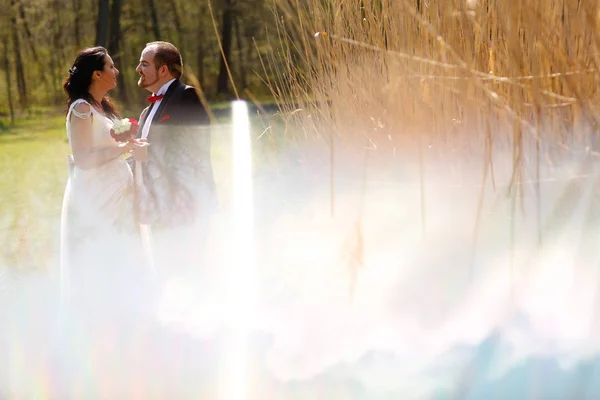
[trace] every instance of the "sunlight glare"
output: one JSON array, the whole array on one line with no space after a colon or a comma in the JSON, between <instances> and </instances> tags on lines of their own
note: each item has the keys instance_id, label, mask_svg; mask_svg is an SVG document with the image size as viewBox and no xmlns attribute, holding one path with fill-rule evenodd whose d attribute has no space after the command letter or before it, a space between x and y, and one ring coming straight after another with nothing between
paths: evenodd
<instances>
[{"instance_id":1,"label":"sunlight glare","mask_svg":"<svg viewBox=\"0 0 600 400\"><path fill-rule=\"evenodd\" d=\"M247 103L243 101L234 101L232 105L233 129L233 194L231 220L232 233L231 240L230 267L227 275L226 320L227 338L221 376L221 390L223 394L221 398L229 400L241 400L247 397L248 380L249 344L249 335L254 314L255 292L255 283L253 241L253 214L250 127Z\"/></svg>"}]
</instances>

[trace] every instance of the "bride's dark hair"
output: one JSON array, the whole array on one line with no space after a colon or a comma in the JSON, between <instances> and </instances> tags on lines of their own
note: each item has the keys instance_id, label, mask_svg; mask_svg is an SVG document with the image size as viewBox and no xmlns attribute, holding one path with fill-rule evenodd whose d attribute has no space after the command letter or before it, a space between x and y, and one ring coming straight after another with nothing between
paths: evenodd
<instances>
[{"instance_id":1,"label":"bride's dark hair","mask_svg":"<svg viewBox=\"0 0 600 400\"><path fill-rule=\"evenodd\" d=\"M98 70L100 71L104 70L108 51L103 47L98 46L84 49L78 54L72 66L69 70L69 74L65 80L63 86L64 91L67 95L67 113L71 104L78 99L83 99L90 103L101 107L105 114L110 117L120 118L120 114L112 101L106 94L99 105L92 95L88 91L92 81L93 72Z\"/></svg>"}]
</instances>

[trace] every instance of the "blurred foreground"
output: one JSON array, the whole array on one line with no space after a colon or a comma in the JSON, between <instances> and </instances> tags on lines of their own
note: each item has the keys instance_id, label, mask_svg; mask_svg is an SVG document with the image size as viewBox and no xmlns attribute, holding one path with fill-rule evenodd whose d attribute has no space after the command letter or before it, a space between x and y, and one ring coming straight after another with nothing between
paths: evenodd
<instances>
[{"instance_id":1,"label":"blurred foreground","mask_svg":"<svg viewBox=\"0 0 600 400\"><path fill-rule=\"evenodd\" d=\"M472 141L468 151L437 149L437 142L421 142L422 160L416 146L367 148L340 141L335 147L333 182L330 173L330 152L325 138L280 144L255 168L255 240L258 294L256 315L244 316L252 322L248 363L249 399L348 399L497 398L591 399L600 396L600 379L596 372L598 347L597 334L598 252L598 161L583 148L556 158L552 167L541 156L538 187L535 146L525 141L522 179L509 191L514 156L503 142L495 143L494 178L483 179L485 146ZM229 346L223 331L235 316L227 315L225 291L235 278L235 267L229 264L228 201L215 222L209 262L200 269L196 280L170 279L151 315L125 315L110 323L94 314L68 318L60 311L57 270L4 275L1 287L0 399L218 398L220 379L228 380L222 362ZM111 291L98 300L97 309L127 303L131 299ZM255 158L263 157L261 146L277 145L263 138L256 141ZM112 284L100 273L98 285ZM557 150L550 146L541 148L541 155ZM139 277L132 276L130 283L133 292Z\"/></svg>"}]
</instances>

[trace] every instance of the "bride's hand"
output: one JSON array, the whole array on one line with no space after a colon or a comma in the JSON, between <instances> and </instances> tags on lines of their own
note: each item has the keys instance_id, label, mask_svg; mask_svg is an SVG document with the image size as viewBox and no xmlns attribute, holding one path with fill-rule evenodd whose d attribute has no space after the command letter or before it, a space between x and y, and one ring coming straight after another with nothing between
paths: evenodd
<instances>
[{"instance_id":1,"label":"bride's hand","mask_svg":"<svg viewBox=\"0 0 600 400\"><path fill-rule=\"evenodd\" d=\"M142 138L138 139L133 139L134 143L139 147L144 147L149 145L148 140L145 138Z\"/></svg>"},{"instance_id":2,"label":"bride's hand","mask_svg":"<svg viewBox=\"0 0 600 400\"><path fill-rule=\"evenodd\" d=\"M124 143L120 143L119 146L120 149L123 154L132 152L137 146L138 145L134 142L126 142Z\"/></svg>"}]
</instances>

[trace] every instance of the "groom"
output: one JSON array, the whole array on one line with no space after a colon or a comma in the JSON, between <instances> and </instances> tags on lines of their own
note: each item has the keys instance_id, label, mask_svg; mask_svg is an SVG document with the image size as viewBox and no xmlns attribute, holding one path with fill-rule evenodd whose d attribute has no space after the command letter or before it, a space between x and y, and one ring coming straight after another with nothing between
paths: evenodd
<instances>
[{"instance_id":1,"label":"groom","mask_svg":"<svg viewBox=\"0 0 600 400\"><path fill-rule=\"evenodd\" d=\"M195 273L202 262L201 258L209 227L210 216L215 209L217 203L215 185L210 155L210 135L208 114L202 105L195 88L184 84L180 80L183 64L181 54L173 44L160 41L146 44L136 70L140 76L138 85L152 93L148 98L150 104L141 112L138 134L140 139L147 139L150 145L134 152L136 178L142 180L145 193L138 201L143 222L152 227L154 261L159 275L184 274Z\"/></svg>"}]
</instances>

